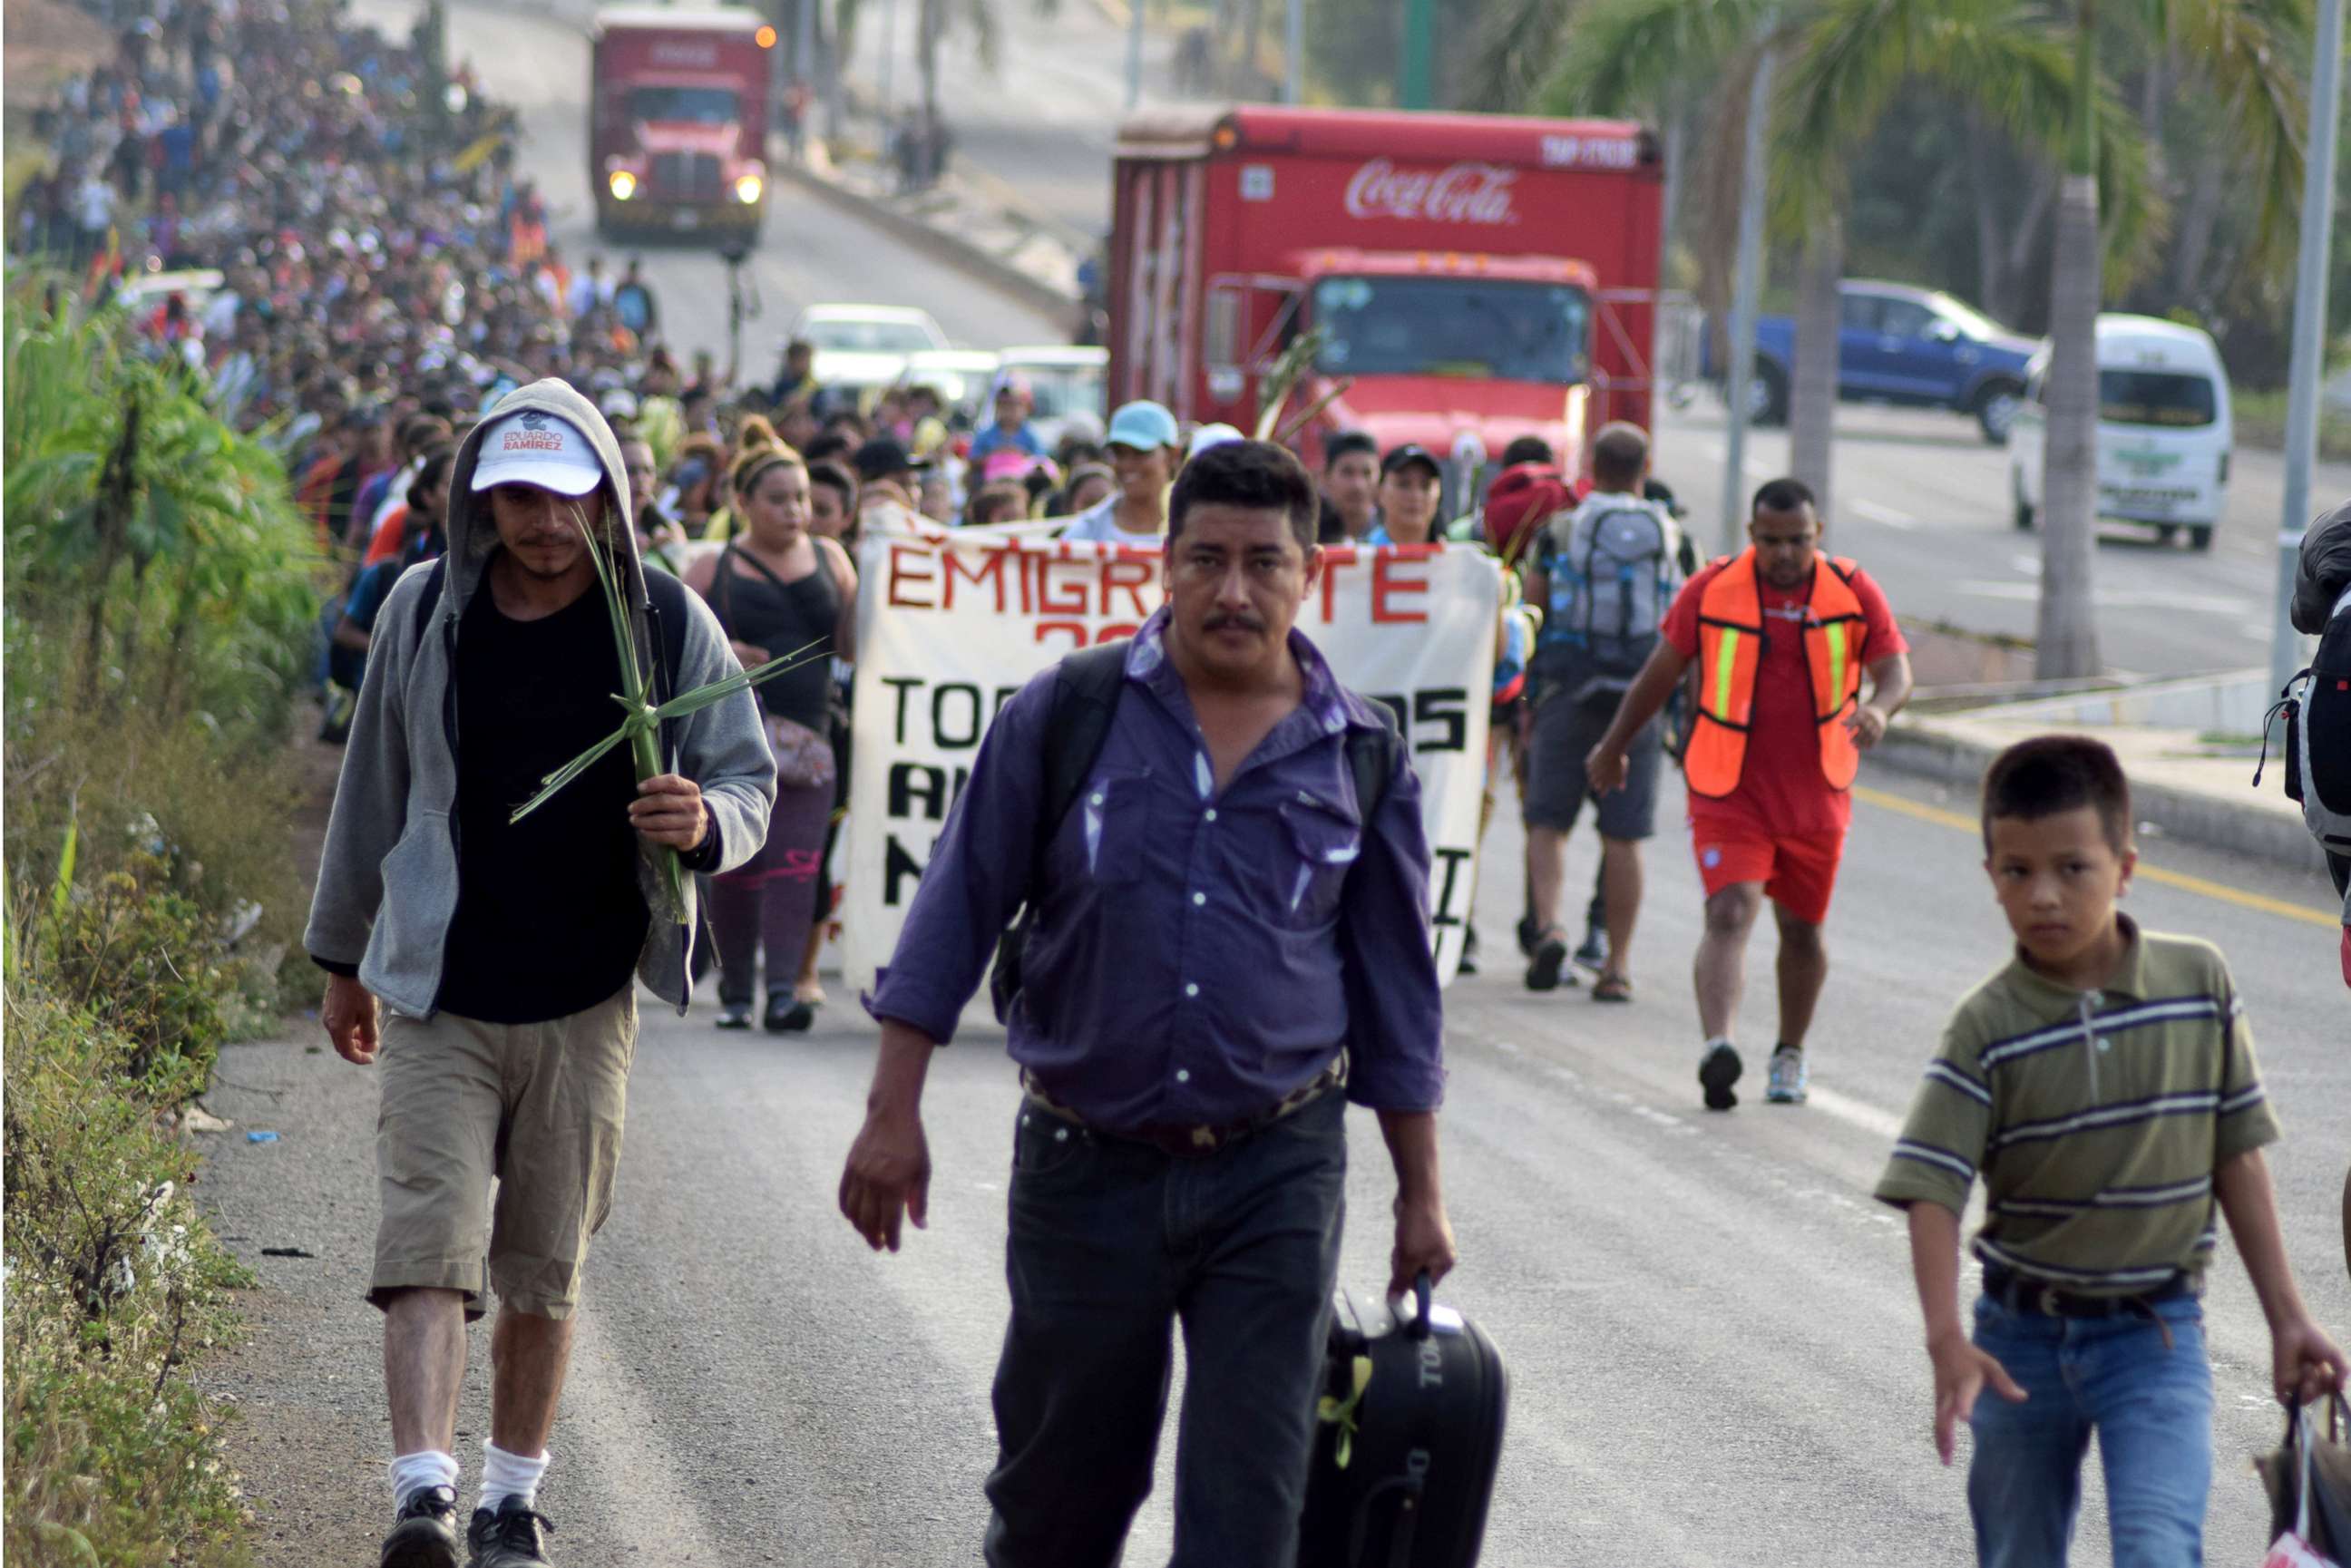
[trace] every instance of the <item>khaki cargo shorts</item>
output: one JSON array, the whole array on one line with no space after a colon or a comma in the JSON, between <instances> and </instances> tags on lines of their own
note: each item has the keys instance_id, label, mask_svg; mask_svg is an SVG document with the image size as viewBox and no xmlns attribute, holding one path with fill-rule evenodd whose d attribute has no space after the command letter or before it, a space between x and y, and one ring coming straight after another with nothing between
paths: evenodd
<instances>
[{"instance_id":1,"label":"khaki cargo shorts","mask_svg":"<svg viewBox=\"0 0 2351 1568\"><path fill-rule=\"evenodd\" d=\"M527 1025L493 1024L440 1012L428 1021L391 1014L384 1026L376 1152L381 1208L369 1300L381 1309L401 1289L436 1288L464 1291L468 1320L484 1315L486 1287L494 1287L505 1308L559 1321L576 1309L588 1243L609 1213L621 1149L626 1088L639 1024L632 985L605 1002L561 1019Z\"/></svg>"}]
</instances>

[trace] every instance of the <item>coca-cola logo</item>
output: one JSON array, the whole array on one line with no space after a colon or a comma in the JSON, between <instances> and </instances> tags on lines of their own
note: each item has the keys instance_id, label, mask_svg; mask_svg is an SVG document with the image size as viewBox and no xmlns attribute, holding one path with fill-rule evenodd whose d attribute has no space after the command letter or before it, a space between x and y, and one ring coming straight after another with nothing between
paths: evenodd
<instances>
[{"instance_id":1,"label":"coca-cola logo","mask_svg":"<svg viewBox=\"0 0 2351 1568\"><path fill-rule=\"evenodd\" d=\"M1399 170L1386 158L1374 158L1359 168L1348 183L1344 207L1352 218L1385 218L1495 225L1515 224L1512 196L1517 170L1474 162L1458 162L1439 172Z\"/></svg>"}]
</instances>

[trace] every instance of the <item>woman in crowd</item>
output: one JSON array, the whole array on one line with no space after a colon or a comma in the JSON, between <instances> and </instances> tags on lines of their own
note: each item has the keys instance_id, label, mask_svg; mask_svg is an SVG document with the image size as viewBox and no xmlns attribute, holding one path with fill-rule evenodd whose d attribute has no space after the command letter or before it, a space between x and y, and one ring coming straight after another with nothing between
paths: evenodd
<instances>
[{"instance_id":1,"label":"woman in crowd","mask_svg":"<svg viewBox=\"0 0 2351 1568\"><path fill-rule=\"evenodd\" d=\"M817 906L820 863L838 779L832 732L834 660L853 657L856 580L849 557L837 542L810 532L810 475L799 455L781 446L754 446L739 455L731 476L745 525L719 551L692 563L684 580L710 604L746 668L784 657L793 666L758 687L763 716L778 768L778 792L766 843L751 862L712 880L711 909L720 967L720 1029L742 1030L750 1026L755 967L763 947L766 962L765 1028L771 1031L805 1030L812 1023L814 1000L795 996Z\"/></svg>"},{"instance_id":2,"label":"woman in crowd","mask_svg":"<svg viewBox=\"0 0 2351 1568\"><path fill-rule=\"evenodd\" d=\"M691 538L705 538L718 503L715 498L719 486L719 473L724 462L724 451L714 435L699 434L682 441L670 480L675 497L668 502L668 510Z\"/></svg>"},{"instance_id":3,"label":"woman in crowd","mask_svg":"<svg viewBox=\"0 0 2351 1568\"><path fill-rule=\"evenodd\" d=\"M1065 538L1153 545L1160 543L1165 530L1167 491L1184 455L1173 413L1156 402L1142 401L1123 405L1114 414L1105 438L1118 487L1110 497L1077 517L1061 536Z\"/></svg>"}]
</instances>

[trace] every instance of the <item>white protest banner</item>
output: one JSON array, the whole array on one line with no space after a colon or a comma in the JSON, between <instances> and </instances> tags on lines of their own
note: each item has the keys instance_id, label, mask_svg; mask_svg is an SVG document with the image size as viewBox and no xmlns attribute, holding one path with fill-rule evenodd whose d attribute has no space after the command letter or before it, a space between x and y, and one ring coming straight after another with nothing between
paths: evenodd
<instances>
[{"instance_id":1,"label":"white protest banner","mask_svg":"<svg viewBox=\"0 0 2351 1568\"><path fill-rule=\"evenodd\" d=\"M862 990L890 957L918 881L990 720L1029 678L1075 649L1130 635L1164 600L1158 549L993 536L870 533L862 543L847 870L841 915L848 979ZM1432 849L1431 912L1440 975L1449 977L1458 958L1472 888L1490 705L1499 569L1475 548L1434 545L1368 550L1335 547L1297 622L1347 686L1395 710L1424 790L1424 821Z\"/></svg>"}]
</instances>

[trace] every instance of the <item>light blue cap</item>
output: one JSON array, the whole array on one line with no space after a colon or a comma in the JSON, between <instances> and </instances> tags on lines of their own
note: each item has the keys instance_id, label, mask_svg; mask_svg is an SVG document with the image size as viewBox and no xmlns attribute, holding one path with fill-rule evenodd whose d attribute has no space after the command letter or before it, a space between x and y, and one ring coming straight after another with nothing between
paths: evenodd
<instances>
[{"instance_id":1,"label":"light blue cap","mask_svg":"<svg viewBox=\"0 0 2351 1568\"><path fill-rule=\"evenodd\" d=\"M1123 405L1114 412L1104 438L1104 445L1122 445L1145 452L1179 444L1178 424L1173 414L1162 404L1150 401L1137 401Z\"/></svg>"}]
</instances>

